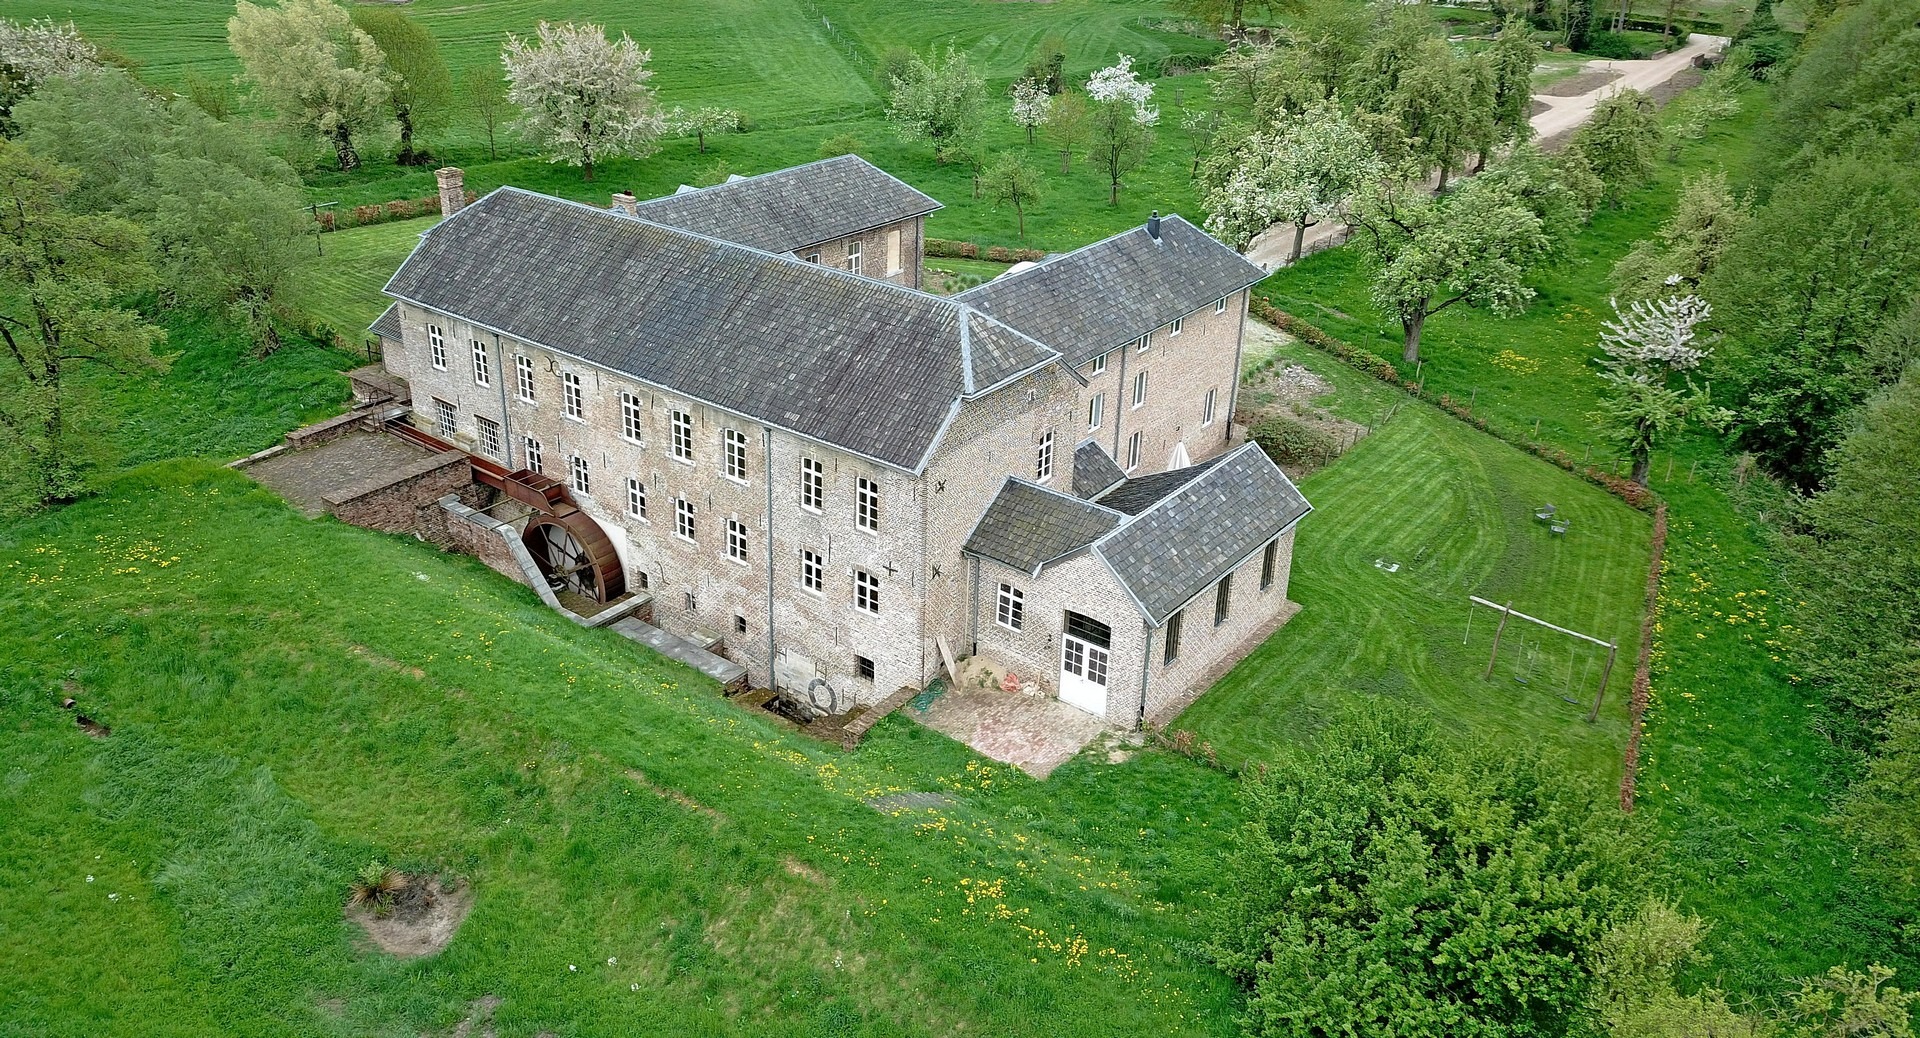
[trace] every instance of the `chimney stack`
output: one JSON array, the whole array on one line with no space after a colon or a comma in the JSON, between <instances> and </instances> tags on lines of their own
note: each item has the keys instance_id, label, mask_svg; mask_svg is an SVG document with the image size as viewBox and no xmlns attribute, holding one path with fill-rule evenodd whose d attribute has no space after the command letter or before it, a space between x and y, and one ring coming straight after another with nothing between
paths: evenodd
<instances>
[{"instance_id":1,"label":"chimney stack","mask_svg":"<svg viewBox=\"0 0 1920 1038\"><path fill-rule=\"evenodd\" d=\"M1161 240L1160 227L1161 221L1160 216L1157 210L1153 210L1147 222L1146 226L1147 232L1152 239L1157 242Z\"/></svg>"},{"instance_id":2,"label":"chimney stack","mask_svg":"<svg viewBox=\"0 0 1920 1038\"><path fill-rule=\"evenodd\" d=\"M612 199L612 209L629 217L637 217L637 197L630 191L623 191L613 194Z\"/></svg>"},{"instance_id":3,"label":"chimney stack","mask_svg":"<svg viewBox=\"0 0 1920 1038\"><path fill-rule=\"evenodd\" d=\"M445 167L435 171L438 188L441 215L452 216L465 205L463 170L457 167Z\"/></svg>"}]
</instances>

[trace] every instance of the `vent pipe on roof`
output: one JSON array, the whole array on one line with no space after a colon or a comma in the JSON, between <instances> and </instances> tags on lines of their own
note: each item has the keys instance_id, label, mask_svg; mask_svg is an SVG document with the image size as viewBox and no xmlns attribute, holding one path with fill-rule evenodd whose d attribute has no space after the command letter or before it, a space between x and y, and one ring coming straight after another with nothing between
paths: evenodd
<instances>
[{"instance_id":1,"label":"vent pipe on roof","mask_svg":"<svg viewBox=\"0 0 1920 1038\"><path fill-rule=\"evenodd\" d=\"M1161 219L1157 210L1153 210L1147 222L1146 227L1148 234L1153 240L1157 242L1161 240L1160 228Z\"/></svg>"},{"instance_id":2,"label":"vent pipe on roof","mask_svg":"<svg viewBox=\"0 0 1920 1038\"><path fill-rule=\"evenodd\" d=\"M637 197L630 191L623 191L613 194L611 209L630 217L637 217Z\"/></svg>"},{"instance_id":3,"label":"vent pipe on roof","mask_svg":"<svg viewBox=\"0 0 1920 1038\"><path fill-rule=\"evenodd\" d=\"M465 202L464 177L463 170L457 167L445 167L435 171L438 188L440 209L442 216L452 216L462 208Z\"/></svg>"}]
</instances>

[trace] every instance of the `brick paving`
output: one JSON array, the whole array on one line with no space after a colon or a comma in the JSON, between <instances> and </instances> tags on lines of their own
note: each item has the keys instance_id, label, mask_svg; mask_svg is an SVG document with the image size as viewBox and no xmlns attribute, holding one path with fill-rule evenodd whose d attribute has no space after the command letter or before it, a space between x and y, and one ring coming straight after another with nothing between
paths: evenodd
<instances>
[{"instance_id":1,"label":"brick paving","mask_svg":"<svg viewBox=\"0 0 1920 1038\"><path fill-rule=\"evenodd\" d=\"M285 452L249 465L243 472L283 496L289 503L309 517L317 517L326 511L326 496L426 457L429 451L385 433L355 431L316 446Z\"/></svg>"},{"instance_id":2,"label":"brick paving","mask_svg":"<svg viewBox=\"0 0 1920 1038\"><path fill-rule=\"evenodd\" d=\"M1103 720L1048 696L973 687L951 688L934 699L923 712L910 706L901 711L923 725L963 742L986 757L1018 767L1041 780L1099 736L1106 729Z\"/></svg>"}]
</instances>

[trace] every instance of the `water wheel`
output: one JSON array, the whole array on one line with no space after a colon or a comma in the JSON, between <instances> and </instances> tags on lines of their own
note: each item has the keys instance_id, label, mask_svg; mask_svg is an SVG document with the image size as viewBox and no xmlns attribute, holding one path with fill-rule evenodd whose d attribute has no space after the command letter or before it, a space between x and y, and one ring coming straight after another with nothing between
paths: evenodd
<instances>
[{"instance_id":1,"label":"water wheel","mask_svg":"<svg viewBox=\"0 0 1920 1038\"><path fill-rule=\"evenodd\" d=\"M523 542L551 589L572 591L600 603L610 602L625 592L624 572L611 542L597 524L584 513L576 511L565 515L537 516L530 522L522 536Z\"/></svg>"}]
</instances>

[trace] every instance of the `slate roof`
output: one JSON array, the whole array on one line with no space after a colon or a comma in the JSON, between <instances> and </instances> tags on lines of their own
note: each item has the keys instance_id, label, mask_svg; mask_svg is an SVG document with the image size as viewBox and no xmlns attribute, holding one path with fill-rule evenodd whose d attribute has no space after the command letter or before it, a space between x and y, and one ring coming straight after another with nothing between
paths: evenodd
<instances>
[{"instance_id":1,"label":"slate roof","mask_svg":"<svg viewBox=\"0 0 1920 1038\"><path fill-rule=\"evenodd\" d=\"M1072 484L1073 494L1084 499L1092 499L1126 480L1125 473L1096 441L1089 439L1079 444L1075 451Z\"/></svg>"},{"instance_id":2,"label":"slate roof","mask_svg":"<svg viewBox=\"0 0 1920 1038\"><path fill-rule=\"evenodd\" d=\"M1256 444L1249 443L1225 456L1100 541L1096 549L1131 593L1155 627L1290 525L1311 511L1311 506L1292 483Z\"/></svg>"},{"instance_id":3,"label":"slate roof","mask_svg":"<svg viewBox=\"0 0 1920 1038\"><path fill-rule=\"evenodd\" d=\"M1102 505L1131 516L1136 515L1158 503L1164 498L1200 476L1228 455L1221 455L1202 463L1164 472L1152 474L1129 480L1098 498Z\"/></svg>"},{"instance_id":4,"label":"slate roof","mask_svg":"<svg viewBox=\"0 0 1920 1038\"><path fill-rule=\"evenodd\" d=\"M846 155L639 203L638 214L642 219L774 253L788 253L851 234L930 213L942 207L940 203L857 156Z\"/></svg>"},{"instance_id":5,"label":"slate roof","mask_svg":"<svg viewBox=\"0 0 1920 1038\"><path fill-rule=\"evenodd\" d=\"M512 188L500 188L431 229L385 287L387 294L586 361L904 469L919 471L957 400L1059 358L1057 352L959 303L584 205Z\"/></svg>"},{"instance_id":6,"label":"slate roof","mask_svg":"<svg viewBox=\"0 0 1920 1038\"><path fill-rule=\"evenodd\" d=\"M402 336L402 327L398 303L393 303L370 325L368 330L383 340L396 344L400 343Z\"/></svg>"},{"instance_id":7,"label":"slate roof","mask_svg":"<svg viewBox=\"0 0 1920 1038\"><path fill-rule=\"evenodd\" d=\"M1043 565L1085 546L1118 526L1123 517L1116 512L1009 475L963 546L963 551L998 561L1026 573L1036 572Z\"/></svg>"},{"instance_id":8,"label":"slate roof","mask_svg":"<svg viewBox=\"0 0 1920 1038\"><path fill-rule=\"evenodd\" d=\"M1158 242L1141 227L1038 264L1019 273L1002 276L954 297L1062 351L1069 365L1077 368L1095 357L1263 279L1265 272L1178 215L1162 218Z\"/></svg>"}]
</instances>

